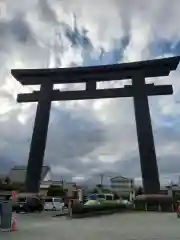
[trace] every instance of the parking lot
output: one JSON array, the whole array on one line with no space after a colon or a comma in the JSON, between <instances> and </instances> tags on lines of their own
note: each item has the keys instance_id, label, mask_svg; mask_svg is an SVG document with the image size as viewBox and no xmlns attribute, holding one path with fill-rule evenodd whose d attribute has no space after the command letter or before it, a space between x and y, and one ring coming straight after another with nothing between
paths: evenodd
<instances>
[{"instance_id":1,"label":"parking lot","mask_svg":"<svg viewBox=\"0 0 180 240\"><path fill-rule=\"evenodd\" d=\"M70 220L65 217L51 217L56 214L53 212L42 212L44 213L20 214L17 215L17 226L18 230L17 232L5 233L0 232L0 239L3 240L31 240L41 239L44 240L81 240L108 240L112 239L133 240L162 240L175 240L180 239L180 219L177 219L176 215L171 213L121 213L117 214L80 219L74 219Z\"/></svg>"}]
</instances>

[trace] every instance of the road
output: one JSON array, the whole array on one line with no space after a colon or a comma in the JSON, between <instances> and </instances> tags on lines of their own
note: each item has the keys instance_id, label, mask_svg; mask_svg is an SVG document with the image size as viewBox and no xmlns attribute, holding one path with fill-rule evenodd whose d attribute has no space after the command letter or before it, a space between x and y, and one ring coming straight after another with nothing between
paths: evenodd
<instances>
[{"instance_id":1,"label":"road","mask_svg":"<svg viewBox=\"0 0 180 240\"><path fill-rule=\"evenodd\" d=\"M91 240L137 240L180 240L180 219L177 219L176 215L171 213L121 213L117 214L80 219L74 219L70 220L65 217L52 217L52 213L47 213L45 212L40 214L35 213L30 215L20 214L17 217L17 224L18 230L17 232L5 233L0 232L0 239L3 240L42 240Z\"/></svg>"}]
</instances>

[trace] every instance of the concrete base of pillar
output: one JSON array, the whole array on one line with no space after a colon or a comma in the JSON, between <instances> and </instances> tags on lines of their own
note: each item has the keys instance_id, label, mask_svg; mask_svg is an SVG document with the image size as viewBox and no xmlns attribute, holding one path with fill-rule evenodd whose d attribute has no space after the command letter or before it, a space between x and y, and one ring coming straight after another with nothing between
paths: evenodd
<instances>
[{"instance_id":1,"label":"concrete base of pillar","mask_svg":"<svg viewBox=\"0 0 180 240\"><path fill-rule=\"evenodd\" d=\"M161 209L161 212L172 212L173 198L167 195L153 194L143 194L145 195L140 195L136 196L135 201L135 208L136 210L149 211L160 211Z\"/></svg>"}]
</instances>

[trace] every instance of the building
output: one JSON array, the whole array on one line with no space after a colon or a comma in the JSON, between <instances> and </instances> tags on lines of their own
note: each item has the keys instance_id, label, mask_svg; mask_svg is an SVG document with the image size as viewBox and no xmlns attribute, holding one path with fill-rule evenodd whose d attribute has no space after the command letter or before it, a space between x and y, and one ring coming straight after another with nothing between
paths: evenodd
<instances>
[{"instance_id":1,"label":"building","mask_svg":"<svg viewBox=\"0 0 180 240\"><path fill-rule=\"evenodd\" d=\"M70 190L76 188L76 183L72 182L62 182L61 180L59 181L49 180L47 181L42 181L40 186L40 190L41 194L46 195L47 195L48 188L51 186L57 186L62 187L65 191L69 192L67 191L72 191Z\"/></svg>"},{"instance_id":2,"label":"building","mask_svg":"<svg viewBox=\"0 0 180 240\"><path fill-rule=\"evenodd\" d=\"M10 171L8 175L7 176L10 180L11 183L22 184L26 183L25 182L26 175L27 171L26 166L14 166ZM44 183L51 181L51 171L49 166L44 166L42 167L41 180L41 184ZM40 186L40 193L44 195L45 193L46 195L47 191L48 188L44 190L43 187L41 190L41 185Z\"/></svg>"},{"instance_id":3,"label":"building","mask_svg":"<svg viewBox=\"0 0 180 240\"><path fill-rule=\"evenodd\" d=\"M111 185L111 189L112 191L117 193L120 196L128 197L128 198L135 194L135 190L134 179L130 178L126 178L122 176L116 176L118 177L114 177L110 179Z\"/></svg>"},{"instance_id":4,"label":"building","mask_svg":"<svg viewBox=\"0 0 180 240\"><path fill-rule=\"evenodd\" d=\"M12 183L20 183L24 184L25 183L26 173L27 171L26 166L14 166L10 171L8 175L8 177ZM50 167L48 166L43 166L42 169L41 178L41 182L47 181L51 180L51 174Z\"/></svg>"},{"instance_id":5,"label":"building","mask_svg":"<svg viewBox=\"0 0 180 240\"><path fill-rule=\"evenodd\" d=\"M161 194L163 194L168 195L174 198L175 199L179 199L180 201L180 185L178 185L174 184L174 185L165 186L161 186L161 190L160 188Z\"/></svg>"},{"instance_id":6,"label":"building","mask_svg":"<svg viewBox=\"0 0 180 240\"><path fill-rule=\"evenodd\" d=\"M39 194L46 196L49 188L51 186L56 186L63 187L64 191L65 190L71 194L72 190L73 192L75 187L76 189L76 183L74 182L63 182L62 180L56 181L52 180L52 175L51 170L49 166L43 166L42 169L41 177L40 190ZM22 184L26 183L25 182L26 174L27 171L26 166L14 166L10 171L8 175L7 176L9 179L11 183Z\"/></svg>"}]
</instances>

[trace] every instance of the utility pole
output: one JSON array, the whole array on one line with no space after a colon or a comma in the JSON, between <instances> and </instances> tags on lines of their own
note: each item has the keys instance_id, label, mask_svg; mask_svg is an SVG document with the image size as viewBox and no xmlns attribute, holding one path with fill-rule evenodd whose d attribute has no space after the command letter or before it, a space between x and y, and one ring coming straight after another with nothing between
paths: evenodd
<instances>
[{"instance_id":1,"label":"utility pole","mask_svg":"<svg viewBox=\"0 0 180 240\"><path fill-rule=\"evenodd\" d=\"M61 180L62 190L64 190L64 181L63 176L61 176Z\"/></svg>"}]
</instances>

